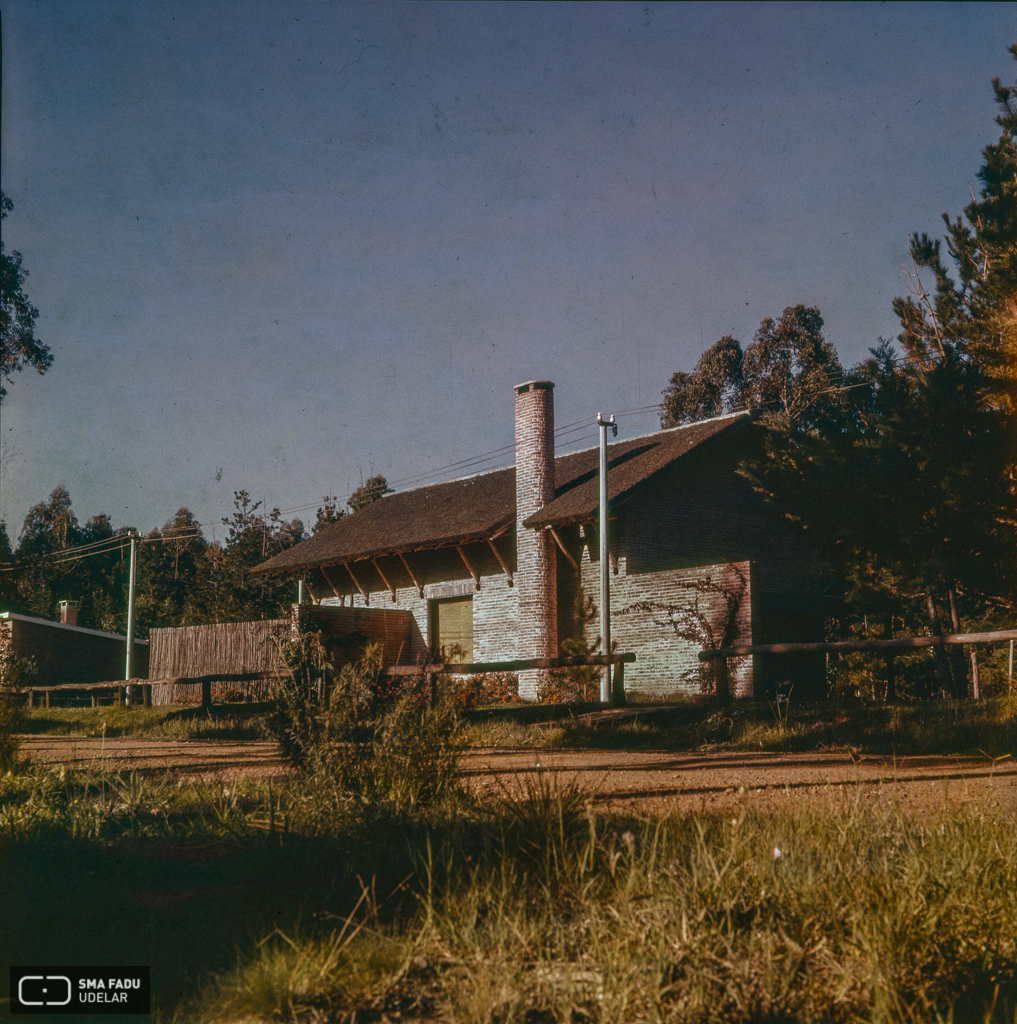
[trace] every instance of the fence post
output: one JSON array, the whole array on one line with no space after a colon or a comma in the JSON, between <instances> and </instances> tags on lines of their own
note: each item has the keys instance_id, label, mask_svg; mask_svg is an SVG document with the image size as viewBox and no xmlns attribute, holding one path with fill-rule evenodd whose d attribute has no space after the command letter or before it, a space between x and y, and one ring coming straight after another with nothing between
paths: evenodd
<instances>
[{"instance_id":1,"label":"fence post","mask_svg":"<svg viewBox=\"0 0 1017 1024\"><path fill-rule=\"evenodd\" d=\"M722 703L727 704L731 697L730 685L730 681L727 658L721 656L714 659L715 665L714 671L715 677L715 695Z\"/></svg>"},{"instance_id":2,"label":"fence post","mask_svg":"<svg viewBox=\"0 0 1017 1024\"><path fill-rule=\"evenodd\" d=\"M624 687L624 662L618 661L614 667L612 686L612 694L611 707L618 708L626 706L626 697Z\"/></svg>"},{"instance_id":3,"label":"fence post","mask_svg":"<svg viewBox=\"0 0 1017 1024\"><path fill-rule=\"evenodd\" d=\"M201 682L201 708L210 712L212 704L211 687L211 680L204 678Z\"/></svg>"}]
</instances>

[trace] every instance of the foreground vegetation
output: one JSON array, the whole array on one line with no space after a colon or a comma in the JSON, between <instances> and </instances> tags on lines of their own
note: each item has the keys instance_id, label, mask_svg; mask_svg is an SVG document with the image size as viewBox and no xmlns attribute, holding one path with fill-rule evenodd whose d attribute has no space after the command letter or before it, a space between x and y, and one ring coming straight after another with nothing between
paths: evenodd
<instances>
[{"instance_id":1,"label":"foreground vegetation","mask_svg":"<svg viewBox=\"0 0 1017 1024\"><path fill-rule=\"evenodd\" d=\"M583 793L539 780L526 790L477 803L453 788L437 801L407 812L386 801L350 802L310 778L281 787L268 782L185 785L167 779L22 770L0 779L0 897L6 909L0 945L8 962L59 962L88 948L96 962L151 964L158 1021L451 1019L465 1021L816 1021L1017 1020L1017 834L1013 820L976 809L918 822L895 808L874 808L858 794L809 799L766 813L747 795L739 808L721 815L701 813L630 816L603 813Z\"/></svg>"},{"instance_id":2,"label":"foreground vegetation","mask_svg":"<svg viewBox=\"0 0 1017 1024\"><path fill-rule=\"evenodd\" d=\"M411 687L400 696L374 692L371 654L322 689L315 680L321 653L313 634L284 652L294 672L270 709L100 709L29 711L21 728L215 735L215 730L261 730L275 738L292 769L286 780L183 781L168 773L101 774L32 768L10 756L0 784L0 954L10 963L78 962L147 964L152 969L155 1021L203 1024L391 1020L495 1022L594 1021L1017 1021L1017 830L1012 816L977 807L916 821L900 808L866 800L861 787L762 806L749 790L723 812L617 813L600 809L590 795L539 776L493 796L470 794L456 771L466 744L513 741L672 746L822 744L825 728L864 738L881 743L978 745L988 753L1014 743L1015 708L1004 701L855 710L681 702L615 730L599 730L544 707L477 713L467 726L449 688L434 707Z\"/></svg>"},{"instance_id":3,"label":"foreground vegetation","mask_svg":"<svg viewBox=\"0 0 1017 1024\"><path fill-rule=\"evenodd\" d=\"M539 748L554 747L649 750L692 750L729 745L735 749L797 752L850 749L866 754L1017 756L1017 699L1003 697L986 701L927 701L882 705L857 702L850 704L818 704L738 702L728 709L712 701L684 700L647 710L651 713L610 725L586 723L582 715L595 707L504 706L479 709L465 716L462 743L467 746ZM27 734L239 740L264 738L269 705L218 705L210 716L196 707L61 709L25 709L19 728Z\"/></svg>"}]
</instances>

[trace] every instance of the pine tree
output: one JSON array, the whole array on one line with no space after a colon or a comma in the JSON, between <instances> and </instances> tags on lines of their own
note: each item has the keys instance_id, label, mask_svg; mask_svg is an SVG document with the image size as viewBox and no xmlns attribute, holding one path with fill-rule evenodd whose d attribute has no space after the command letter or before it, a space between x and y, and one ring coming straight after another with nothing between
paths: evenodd
<instances>
[{"instance_id":1,"label":"pine tree","mask_svg":"<svg viewBox=\"0 0 1017 1024\"><path fill-rule=\"evenodd\" d=\"M910 620L920 611L933 632L959 631L966 617L983 617L994 607L1017 607L1017 524L1014 513L1015 347L1017 308L1017 89L992 83L999 106L1000 139L984 149L980 192L955 220L944 214L949 268L940 241L918 233L909 241L908 295L893 302L901 325L899 354L885 341L852 373L851 388L841 392L829 418L811 421L807 417L771 425L763 456L750 467L757 481L783 508L783 516L807 535L827 566L847 581L847 597L859 615L866 610ZM964 653L955 646L948 657L939 652L937 669L941 690L962 697L969 689Z\"/></svg>"}]
</instances>

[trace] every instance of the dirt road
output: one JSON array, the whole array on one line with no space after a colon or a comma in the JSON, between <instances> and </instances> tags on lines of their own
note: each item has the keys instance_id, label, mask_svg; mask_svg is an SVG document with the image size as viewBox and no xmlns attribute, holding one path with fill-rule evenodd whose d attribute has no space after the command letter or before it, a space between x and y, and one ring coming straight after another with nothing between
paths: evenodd
<instances>
[{"instance_id":1,"label":"dirt road","mask_svg":"<svg viewBox=\"0 0 1017 1024\"><path fill-rule=\"evenodd\" d=\"M773 805L818 793L884 802L895 800L918 811L972 801L993 810L1017 812L1017 764L1011 759L940 757L855 757L844 752L783 754L729 751L672 753L586 750L473 749L463 761L463 775L471 785L489 790L508 792L539 778L555 777L560 783L574 782L602 801L613 803L632 802L717 808L750 794ZM289 773L272 743L260 741L117 739L45 736L24 738L24 752L36 763L108 770L168 770L194 777L246 776L283 778Z\"/></svg>"}]
</instances>

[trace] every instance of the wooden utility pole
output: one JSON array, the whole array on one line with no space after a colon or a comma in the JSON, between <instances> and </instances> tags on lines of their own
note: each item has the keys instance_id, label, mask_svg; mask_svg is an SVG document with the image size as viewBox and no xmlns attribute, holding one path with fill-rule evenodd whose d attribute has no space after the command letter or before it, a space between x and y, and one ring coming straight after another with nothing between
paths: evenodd
<instances>
[{"instance_id":1,"label":"wooden utility pole","mask_svg":"<svg viewBox=\"0 0 1017 1024\"><path fill-rule=\"evenodd\" d=\"M133 675L134 638L135 618L136 568L137 560L137 536L133 533L130 538L130 558L128 604L126 640L126 656L125 679L131 679ZM128 704L133 703L133 686L128 686Z\"/></svg>"}]
</instances>

